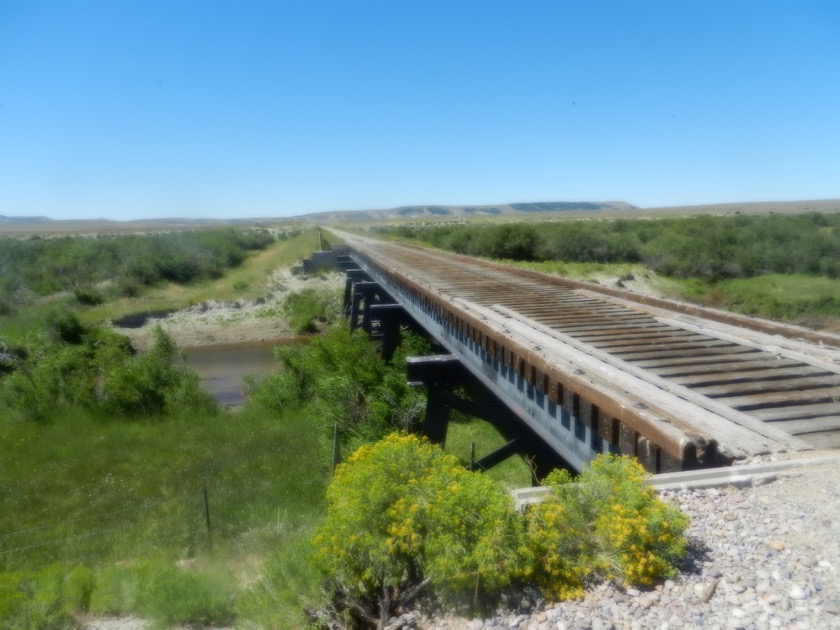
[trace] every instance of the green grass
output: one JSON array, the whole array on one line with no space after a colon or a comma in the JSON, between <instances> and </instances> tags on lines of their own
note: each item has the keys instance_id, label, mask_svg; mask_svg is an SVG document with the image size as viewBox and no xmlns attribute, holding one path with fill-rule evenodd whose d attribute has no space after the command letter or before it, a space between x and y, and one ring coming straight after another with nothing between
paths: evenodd
<instances>
[{"instance_id":1,"label":"green grass","mask_svg":"<svg viewBox=\"0 0 840 630\"><path fill-rule=\"evenodd\" d=\"M639 264L565 263L561 261L521 262L504 260L499 262L543 273L555 274L571 279L588 281L632 275L637 279L643 279L660 295L745 314L817 327L840 316L840 280L801 274L770 274L753 277L713 281L698 278L680 279L663 277Z\"/></svg>"},{"instance_id":2,"label":"green grass","mask_svg":"<svg viewBox=\"0 0 840 630\"><path fill-rule=\"evenodd\" d=\"M623 263L575 263L559 261L527 261L497 260L497 262L542 273L557 275L576 280L591 281L603 276L618 277L629 275L639 276L652 275L652 272L641 264Z\"/></svg>"},{"instance_id":3,"label":"green grass","mask_svg":"<svg viewBox=\"0 0 840 630\"><path fill-rule=\"evenodd\" d=\"M675 283L684 298L711 306L772 319L819 325L821 321L840 316L840 280L797 274L771 274L762 276L727 280L714 283L693 279Z\"/></svg>"},{"instance_id":4,"label":"green grass","mask_svg":"<svg viewBox=\"0 0 840 630\"><path fill-rule=\"evenodd\" d=\"M279 511L288 515L292 526L318 513L327 473L326 463L318 465L318 437L306 417L288 413L282 420L251 408L242 413L208 418L181 418L157 422L100 422L80 414L59 419L51 424L7 423L0 425L0 451L16 455L7 459L0 473L3 491L0 497L0 533L3 537L2 569L11 570L93 557L109 562L143 554L148 549L168 551L174 557L191 557L209 546L204 510L204 488L208 493L214 543L230 544L275 520ZM96 530L108 530L104 536L88 536Z\"/></svg>"},{"instance_id":5,"label":"green grass","mask_svg":"<svg viewBox=\"0 0 840 630\"><path fill-rule=\"evenodd\" d=\"M176 624L196 622L209 625L221 625L233 622L238 589L233 577L222 567L177 566L161 558L153 558L130 564L112 565L101 570L97 576L100 586L92 591L90 609L99 612L116 615L130 613L140 613L144 618L154 620L158 627L166 628Z\"/></svg>"},{"instance_id":6,"label":"green grass","mask_svg":"<svg viewBox=\"0 0 840 630\"><path fill-rule=\"evenodd\" d=\"M596 275L614 275L619 276L632 273L639 273L645 271L644 267L636 264L622 263L575 263L559 261L518 261L503 259L497 262L538 272L557 275L570 278L583 280Z\"/></svg>"},{"instance_id":7,"label":"green grass","mask_svg":"<svg viewBox=\"0 0 840 630\"><path fill-rule=\"evenodd\" d=\"M163 422L101 422L79 413L45 425L6 422L0 425L0 450L15 454L0 471L0 574L16 593L20 584L32 584L33 596L19 603L33 619L64 619L71 609L79 609L79 598L67 583L74 567L91 567L96 581L87 607L96 613L138 613L162 626L201 620L228 623L234 616L266 628L301 628L304 606L318 599L318 574L311 561L310 534L322 515L328 472L314 424L303 409L278 418L253 405L238 414L206 418L181 418ZM468 462L471 442L475 442L478 458L505 443L491 425L478 421L451 424L447 449ZM530 484L530 471L521 459L512 458L486 474L507 489ZM203 494L207 487L211 517L210 535L206 528Z\"/></svg>"},{"instance_id":8,"label":"green grass","mask_svg":"<svg viewBox=\"0 0 840 630\"><path fill-rule=\"evenodd\" d=\"M157 422L101 422L81 414L60 418L51 424L0 422L0 452L11 453L0 470L0 574L16 584L37 582L42 571L69 574L75 565L92 566L97 577L91 609L107 612L138 612L162 623L194 621L212 615L217 621L234 615L235 593L265 574L283 573L285 563L296 564L296 558L275 555L275 550L299 548L321 516L330 467L321 455L315 426L304 411L290 412L278 417L252 405L236 415L223 414L213 418L179 418ZM41 591L27 604L27 610L43 599L66 599L63 587L42 579ZM211 525L209 534L205 518L204 489L208 491ZM258 606L242 612L257 615ZM0 627L7 621L0 613ZM142 597L143 607L133 597Z\"/></svg>"},{"instance_id":9,"label":"green grass","mask_svg":"<svg viewBox=\"0 0 840 630\"><path fill-rule=\"evenodd\" d=\"M472 445L475 444L475 459L478 460L504 445L506 441L502 435L489 423L481 420L470 420L462 422L450 422L447 432L445 450L457 456L465 465L469 464L471 455ZM527 463L519 456L513 456L486 472L489 478L507 490L531 486L531 470Z\"/></svg>"}]
</instances>

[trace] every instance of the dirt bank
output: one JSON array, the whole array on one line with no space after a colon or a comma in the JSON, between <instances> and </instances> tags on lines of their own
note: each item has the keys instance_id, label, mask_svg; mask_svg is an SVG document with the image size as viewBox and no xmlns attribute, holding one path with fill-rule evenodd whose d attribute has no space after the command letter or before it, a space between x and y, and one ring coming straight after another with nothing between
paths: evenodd
<instances>
[{"instance_id":1,"label":"dirt bank","mask_svg":"<svg viewBox=\"0 0 840 630\"><path fill-rule=\"evenodd\" d=\"M266 294L258 299L230 301L205 301L168 314L152 314L135 318L135 323L112 326L116 331L129 337L136 348L142 350L149 347L153 339L153 329L159 325L169 334L180 348L224 344L231 344L251 342L268 342L292 336L292 332L282 314L282 302L289 294L308 288L338 290L344 286L344 276L338 272L315 276L293 274L289 268L275 271L266 282Z\"/></svg>"}]
</instances>

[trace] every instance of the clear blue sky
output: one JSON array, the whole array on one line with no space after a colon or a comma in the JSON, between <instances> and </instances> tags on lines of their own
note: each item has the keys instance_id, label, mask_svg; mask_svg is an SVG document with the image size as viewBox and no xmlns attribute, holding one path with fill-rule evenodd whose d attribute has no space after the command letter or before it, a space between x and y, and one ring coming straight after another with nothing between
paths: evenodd
<instances>
[{"instance_id":1,"label":"clear blue sky","mask_svg":"<svg viewBox=\"0 0 840 630\"><path fill-rule=\"evenodd\" d=\"M720 0L619 1L462 0L310 1L0 0L0 215L44 215L54 218L251 217L292 215L325 210L380 208L418 204L474 204L522 201L621 200L643 206L840 197L840 2Z\"/></svg>"}]
</instances>

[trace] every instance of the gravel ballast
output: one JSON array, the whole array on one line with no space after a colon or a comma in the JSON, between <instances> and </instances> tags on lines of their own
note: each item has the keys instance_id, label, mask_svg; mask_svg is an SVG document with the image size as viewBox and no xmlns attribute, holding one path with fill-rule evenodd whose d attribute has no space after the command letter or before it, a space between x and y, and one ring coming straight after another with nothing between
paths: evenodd
<instances>
[{"instance_id":1,"label":"gravel ballast","mask_svg":"<svg viewBox=\"0 0 840 630\"><path fill-rule=\"evenodd\" d=\"M700 628L707 630L760 630L778 628L802 630L840 628L840 459L815 466L794 468L779 473L776 478L760 477L758 486L740 488L729 485L717 488L668 490L660 493L663 499L677 504L692 519L687 532L693 550L682 574L650 590L622 589L605 583L591 590L583 600L553 604L525 613L510 612L489 620L448 617L431 619L412 614L394 622L391 627L448 630L516 629L521 630L589 629L594 630Z\"/></svg>"}]
</instances>

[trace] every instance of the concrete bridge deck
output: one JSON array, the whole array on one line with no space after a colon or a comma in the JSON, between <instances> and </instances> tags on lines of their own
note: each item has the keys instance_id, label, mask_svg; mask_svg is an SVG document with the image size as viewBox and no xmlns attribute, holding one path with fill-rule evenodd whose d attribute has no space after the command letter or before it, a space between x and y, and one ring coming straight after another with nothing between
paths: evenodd
<instances>
[{"instance_id":1,"label":"concrete bridge deck","mask_svg":"<svg viewBox=\"0 0 840 630\"><path fill-rule=\"evenodd\" d=\"M764 453L840 447L840 337L800 328L567 280L425 248L378 241L342 232L356 272L348 271L360 318L374 327L387 304L395 302L432 335L522 423L572 466L579 469L598 452L619 452L636 456L654 473L719 464Z\"/></svg>"}]
</instances>

